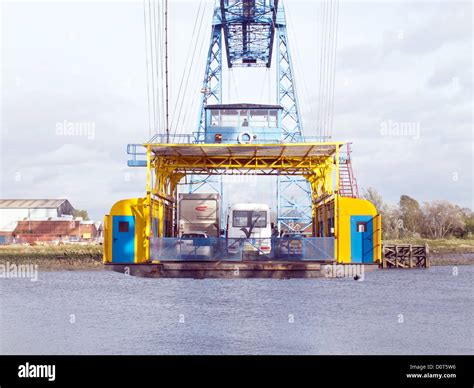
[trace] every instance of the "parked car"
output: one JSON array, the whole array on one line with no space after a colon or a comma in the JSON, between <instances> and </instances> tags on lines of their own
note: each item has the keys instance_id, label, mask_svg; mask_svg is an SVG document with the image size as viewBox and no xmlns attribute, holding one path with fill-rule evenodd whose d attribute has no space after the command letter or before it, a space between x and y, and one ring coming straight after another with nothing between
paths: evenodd
<instances>
[{"instance_id":1,"label":"parked car","mask_svg":"<svg viewBox=\"0 0 474 388\"><path fill-rule=\"evenodd\" d=\"M304 244L303 240L304 236L299 233L285 233L281 238L277 240L277 249L279 258L287 258L292 259L299 258L303 258L304 254Z\"/></svg>"},{"instance_id":2,"label":"parked car","mask_svg":"<svg viewBox=\"0 0 474 388\"><path fill-rule=\"evenodd\" d=\"M178 240L177 245L178 252L181 258L187 260L199 260L208 259L212 257L212 248L210 240L206 232L193 232L191 233L183 233L180 239Z\"/></svg>"}]
</instances>

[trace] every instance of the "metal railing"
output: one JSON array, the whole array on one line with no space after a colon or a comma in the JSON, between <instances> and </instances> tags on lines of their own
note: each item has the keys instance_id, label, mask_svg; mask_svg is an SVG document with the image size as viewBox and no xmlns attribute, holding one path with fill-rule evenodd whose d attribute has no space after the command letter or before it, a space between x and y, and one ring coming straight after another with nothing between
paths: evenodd
<instances>
[{"instance_id":1,"label":"metal railing","mask_svg":"<svg viewBox=\"0 0 474 388\"><path fill-rule=\"evenodd\" d=\"M176 144L192 144L200 142L198 138L198 132L192 132L194 133L186 134L156 134L146 143L155 144L163 144L167 143Z\"/></svg>"},{"instance_id":2,"label":"metal railing","mask_svg":"<svg viewBox=\"0 0 474 388\"><path fill-rule=\"evenodd\" d=\"M237 238L233 239L227 238L151 238L151 260L170 261L244 261L248 260L299 261L329 261L334 260L334 237L305 237L300 235L292 237L257 239Z\"/></svg>"},{"instance_id":3,"label":"metal railing","mask_svg":"<svg viewBox=\"0 0 474 388\"><path fill-rule=\"evenodd\" d=\"M205 143L205 134L203 133L194 132L189 134L156 134L146 143L155 144L164 144L168 143L175 144L186 144ZM302 142L328 142L331 140L330 137L313 136L305 136ZM129 146L138 146L142 144L129 144ZM277 134L281 136L281 132L275 132L275 137ZM273 131L265 134L268 135L272 135ZM255 143L258 144L263 142L261 140ZM285 141L281 140L276 142L282 143ZM221 144L229 144L224 142ZM133 151L133 147L129 149ZM269 141L270 143L273 141Z\"/></svg>"}]
</instances>

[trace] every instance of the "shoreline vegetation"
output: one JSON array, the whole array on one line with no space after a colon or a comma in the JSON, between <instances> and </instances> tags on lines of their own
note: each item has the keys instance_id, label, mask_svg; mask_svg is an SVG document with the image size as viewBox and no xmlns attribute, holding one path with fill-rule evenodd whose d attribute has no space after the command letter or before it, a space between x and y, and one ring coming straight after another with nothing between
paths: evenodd
<instances>
[{"instance_id":1,"label":"shoreline vegetation","mask_svg":"<svg viewBox=\"0 0 474 388\"><path fill-rule=\"evenodd\" d=\"M102 263L102 245L92 244L83 245L81 244L69 244L67 245L8 245L0 246L0 264L37 264L40 271L72 270L104 270L105 268ZM418 239L405 239L401 240L388 240L384 243L391 244L402 244L423 245L427 243L429 247L429 253L432 266L451 265L474 265L474 239L442 239L438 240Z\"/></svg>"},{"instance_id":2,"label":"shoreline vegetation","mask_svg":"<svg viewBox=\"0 0 474 388\"><path fill-rule=\"evenodd\" d=\"M0 246L0 264L10 263L19 265L23 264L38 265L38 271L75 270L103 270L102 259L102 245L94 244L89 244L85 245L79 244L68 244L66 245L8 245Z\"/></svg>"}]
</instances>

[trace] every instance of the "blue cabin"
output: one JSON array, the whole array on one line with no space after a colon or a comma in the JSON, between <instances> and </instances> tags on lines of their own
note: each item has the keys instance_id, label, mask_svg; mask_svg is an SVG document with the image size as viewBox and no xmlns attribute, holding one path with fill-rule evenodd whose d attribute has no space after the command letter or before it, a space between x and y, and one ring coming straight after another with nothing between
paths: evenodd
<instances>
[{"instance_id":1,"label":"blue cabin","mask_svg":"<svg viewBox=\"0 0 474 388\"><path fill-rule=\"evenodd\" d=\"M205 143L223 143L238 144L261 143L278 143L282 141L282 113L283 107L279 105L245 104L221 104L206 106L205 135Z\"/></svg>"}]
</instances>

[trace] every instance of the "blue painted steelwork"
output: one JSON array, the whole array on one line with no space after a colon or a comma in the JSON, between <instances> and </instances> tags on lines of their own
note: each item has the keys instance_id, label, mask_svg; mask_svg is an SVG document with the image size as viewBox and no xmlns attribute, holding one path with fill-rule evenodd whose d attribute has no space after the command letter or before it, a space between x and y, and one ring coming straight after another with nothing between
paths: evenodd
<instances>
[{"instance_id":1,"label":"blue painted steelwork","mask_svg":"<svg viewBox=\"0 0 474 388\"><path fill-rule=\"evenodd\" d=\"M293 67L289 47L284 9L283 4L281 4L277 11L276 26L278 35L276 44L277 54L277 103L283 107L282 128L285 135L284 142L300 142L304 141L303 134L303 126L299 114L299 103L297 95Z\"/></svg>"},{"instance_id":2,"label":"blue painted steelwork","mask_svg":"<svg viewBox=\"0 0 474 388\"><path fill-rule=\"evenodd\" d=\"M284 7L281 3L277 11L275 26L277 30L276 52L277 70L277 103L283 107L282 122L283 142L300 142L304 141L302 122L299 113L299 104L287 32ZM278 198L277 207L277 220L279 229L296 230L304 230L310 227L312 223L311 188L306 179L300 177L278 176L277 181Z\"/></svg>"},{"instance_id":3,"label":"blue painted steelwork","mask_svg":"<svg viewBox=\"0 0 474 388\"><path fill-rule=\"evenodd\" d=\"M280 230L297 231L303 231L308 229L312 224L311 188L306 179L300 177L279 175L277 177L277 195L278 199L277 206L277 214L278 226Z\"/></svg>"},{"instance_id":4,"label":"blue painted steelwork","mask_svg":"<svg viewBox=\"0 0 474 388\"><path fill-rule=\"evenodd\" d=\"M222 100L222 25L220 7L217 5L214 10L211 36L206 65L206 69L202 85L200 108L197 128L196 133L196 143L200 143L205 141L205 107L209 104L219 104ZM222 199L223 197L223 182L221 176L214 176L200 177L191 175L188 183L189 193L194 193L201 190L220 193Z\"/></svg>"},{"instance_id":5,"label":"blue painted steelwork","mask_svg":"<svg viewBox=\"0 0 474 388\"><path fill-rule=\"evenodd\" d=\"M119 263L133 263L135 260L135 220L134 216L112 216L113 220L113 232L112 234L113 238L112 245L112 262Z\"/></svg>"},{"instance_id":6,"label":"blue painted steelwork","mask_svg":"<svg viewBox=\"0 0 474 388\"><path fill-rule=\"evenodd\" d=\"M350 220L351 252L351 262L356 263L369 263L373 262L373 254L374 250L373 241L373 220L372 216L351 216Z\"/></svg>"},{"instance_id":7,"label":"blue painted steelwork","mask_svg":"<svg viewBox=\"0 0 474 388\"><path fill-rule=\"evenodd\" d=\"M265 66L269 68L271 66L272 52L275 31L274 27L278 5L278 0L220 0L220 8L222 24L226 45L227 63L229 68L236 67L258 67Z\"/></svg>"},{"instance_id":8,"label":"blue painted steelwork","mask_svg":"<svg viewBox=\"0 0 474 388\"><path fill-rule=\"evenodd\" d=\"M219 7L216 7L214 11L212 30L206 65L206 69L202 85L201 94L201 98L198 127L197 127L198 141L202 140L201 136L203 136L205 131L205 107L210 104L219 104L222 100L222 28L221 15Z\"/></svg>"}]
</instances>

